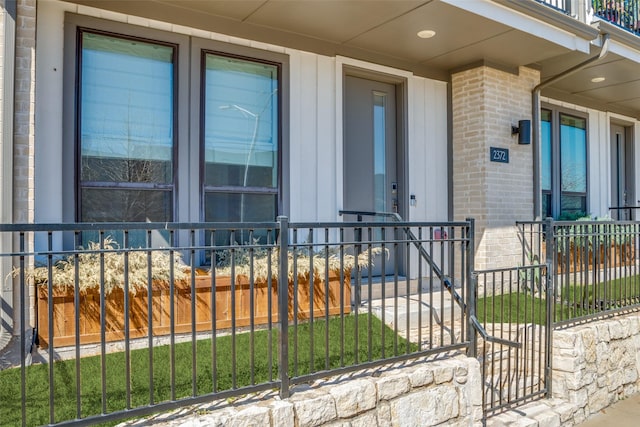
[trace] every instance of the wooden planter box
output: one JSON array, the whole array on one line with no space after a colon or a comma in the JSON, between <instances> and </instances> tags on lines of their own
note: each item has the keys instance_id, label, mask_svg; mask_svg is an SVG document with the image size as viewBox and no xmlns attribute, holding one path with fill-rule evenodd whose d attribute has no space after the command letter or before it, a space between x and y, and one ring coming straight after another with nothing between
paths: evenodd
<instances>
[{"instance_id":1,"label":"wooden planter box","mask_svg":"<svg viewBox=\"0 0 640 427\"><path fill-rule=\"evenodd\" d=\"M248 278L240 275L233 285L230 276L215 277L215 322L212 321L212 277L208 276L195 276L195 329L199 332L230 328L235 316L235 327L250 326L252 313L255 325L269 323L269 307L271 303L271 320L276 323L278 316L277 280L273 280L270 287L265 280L255 282L253 290L254 300L251 306L251 288ZM52 296L53 324L53 347L75 345L75 313L73 288L56 287ZM340 274L331 271L328 285L322 280L315 279L313 286L314 316L325 316L325 296L328 291L329 300L328 315L340 314L342 301L344 313L350 313L350 272L345 272L342 300L340 296ZM100 304L100 295L98 289L79 293L79 327L81 344L99 343L101 339ZM171 298L168 284L154 283L151 296L152 310L152 334L156 336L169 335L171 330ZM105 297L105 341L124 341L124 292L118 288ZM175 282L174 291L174 330L176 334L192 332L192 291L189 281ZM129 329L129 339L147 337L149 333L148 304L148 291L130 292ZM38 332L41 347L48 347L49 333L49 300L47 286L37 286ZM307 319L310 315L310 288L308 278L298 278L297 319ZM294 283L289 281L289 320L294 318Z\"/></svg>"},{"instance_id":2,"label":"wooden planter box","mask_svg":"<svg viewBox=\"0 0 640 427\"><path fill-rule=\"evenodd\" d=\"M587 271L597 269L616 267L627 265L631 265L636 261L635 246L631 243L613 244L609 247L600 246L596 254L591 248L569 246L568 251L558 252L556 260L559 274L567 271L572 272Z\"/></svg>"}]
</instances>

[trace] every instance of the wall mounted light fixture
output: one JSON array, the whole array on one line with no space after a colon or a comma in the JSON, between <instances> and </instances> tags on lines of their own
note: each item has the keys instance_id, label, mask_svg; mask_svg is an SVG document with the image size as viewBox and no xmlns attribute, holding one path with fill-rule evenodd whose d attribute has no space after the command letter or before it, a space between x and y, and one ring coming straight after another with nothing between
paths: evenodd
<instances>
[{"instance_id":1,"label":"wall mounted light fixture","mask_svg":"<svg viewBox=\"0 0 640 427\"><path fill-rule=\"evenodd\" d=\"M530 144L531 140L531 120L520 120L517 127L512 125L512 135L518 134L518 144L525 145Z\"/></svg>"}]
</instances>

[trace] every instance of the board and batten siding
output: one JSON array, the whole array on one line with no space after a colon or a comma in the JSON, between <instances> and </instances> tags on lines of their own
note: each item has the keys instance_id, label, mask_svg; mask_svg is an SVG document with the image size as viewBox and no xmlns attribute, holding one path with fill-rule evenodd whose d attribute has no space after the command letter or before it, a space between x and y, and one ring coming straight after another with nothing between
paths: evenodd
<instances>
[{"instance_id":1,"label":"board and batten siding","mask_svg":"<svg viewBox=\"0 0 640 427\"><path fill-rule=\"evenodd\" d=\"M408 149L408 194L416 194L417 206L408 208L408 219L417 220L443 221L447 219L448 210L447 177L447 83L412 76L405 72L346 58L335 58L287 49L290 59L290 119L289 174L290 216L293 221L331 221L339 219L338 212L342 207L343 186L342 175L343 166L342 105L342 75L344 66L356 67L371 71L392 74L406 79L408 97L407 101L408 127L407 143Z\"/></svg>"},{"instance_id":2,"label":"board and batten siding","mask_svg":"<svg viewBox=\"0 0 640 427\"><path fill-rule=\"evenodd\" d=\"M346 64L377 72L384 72L406 79L407 99L408 194L416 194L417 205L409 208L408 220L446 220L448 215L447 172L447 83L416 77L405 71L343 58L329 57L267 44L101 10L89 7L53 1L38 3L36 70L36 134L35 222L55 222L63 220L63 202L60 193L74 190L63 188L62 144L64 14L68 12L182 34L287 54L290 62L289 153L288 180L283 191L288 194L289 206L287 214L292 221L339 221L338 211L342 208L342 122L341 116L342 66ZM193 204L188 214L182 205L177 221L199 220Z\"/></svg>"}]
</instances>

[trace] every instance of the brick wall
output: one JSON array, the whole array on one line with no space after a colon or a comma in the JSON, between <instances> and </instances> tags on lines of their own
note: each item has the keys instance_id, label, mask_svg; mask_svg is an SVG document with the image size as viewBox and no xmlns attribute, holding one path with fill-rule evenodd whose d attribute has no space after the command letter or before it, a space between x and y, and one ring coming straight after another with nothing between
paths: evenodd
<instances>
[{"instance_id":1,"label":"brick wall","mask_svg":"<svg viewBox=\"0 0 640 427\"><path fill-rule=\"evenodd\" d=\"M4 101L4 78L3 78L5 70L4 69L4 61L5 39L5 27L4 23L6 11L5 8L5 0L0 0L0 23L2 23L0 26L0 117L3 117L4 111L3 105ZM3 132L2 126L0 126L0 143L1 145L4 137ZM2 177L0 174L0 185L2 185ZM2 201L0 198L0 202Z\"/></svg>"},{"instance_id":2,"label":"brick wall","mask_svg":"<svg viewBox=\"0 0 640 427\"><path fill-rule=\"evenodd\" d=\"M16 39L15 102L15 111L14 134L15 138L14 151L14 183L14 222L19 223L33 222L34 216L34 126L35 104L35 46L36 24L36 0L19 0L17 6Z\"/></svg>"},{"instance_id":3,"label":"brick wall","mask_svg":"<svg viewBox=\"0 0 640 427\"><path fill-rule=\"evenodd\" d=\"M516 136L511 136L511 127L523 119L532 119L531 91L539 81L539 72L522 66L516 74L486 66L481 66L453 74L452 80L453 164L453 194L454 216L456 220L472 217L476 219L476 268L513 266L521 262L521 250L515 227L515 220L531 220L533 213L533 159L532 145L518 145ZM509 150L509 163L490 162L489 147L505 148Z\"/></svg>"},{"instance_id":4,"label":"brick wall","mask_svg":"<svg viewBox=\"0 0 640 427\"><path fill-rule=\"evenodd\" d=\"M34 151L35 137L35 47L36 25L36 0L17 0L16 12L15 59L13 119L13 136L4 136L4 141L12 143L13 163L11 172L5 175L12 176L13 182L9 185L5 185L5 189L11 189L2 197L12 197L12 213L7 215L12 216L11 223L26 223L34 221L34 173L35 155ZM19 307L18 298L19 294L8 289L4 289L2 298L13 307ZM13 333L18 334L22 329L17 311L13 312ZM31 288L28 295L28 307L33 307L35 299ZM29 323L33 324L34 320L33 313L30 311L26 313ZM5 319L5 325L12 322ZM7 266L2 266L2 270L7 270ZM12 244L6 241L0 243L5 244ZM11 284L9 280L5 283Z\"/></svg>"}]
</instances>

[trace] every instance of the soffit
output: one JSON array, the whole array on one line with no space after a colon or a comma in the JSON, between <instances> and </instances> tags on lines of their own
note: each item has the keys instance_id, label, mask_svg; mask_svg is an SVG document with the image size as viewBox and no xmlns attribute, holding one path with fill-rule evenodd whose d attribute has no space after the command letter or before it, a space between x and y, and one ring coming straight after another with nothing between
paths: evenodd
<instances>
[{"instance_id":1,"label":"soffit","mask_svg":"<svg viewBox=\"0 0 640 427\"><path fill-rule=\"evenodd\" d=\"M548 30L551 23L557 34L565 33L584 44L587 37L596 36L598 31L531 0L474 0L472 4L459 0L374 0L345 1L301 0L296 1L278 0L208 1L202 0L70 0L71 2L229 35L332 56L340 55L407 70L422 76L444 80L449 80L451 71L481 61L500 65L508 69L529 65L541 69L543 80L589 58L589 54L553 39L554 31ZM610 110L636 116L640 114L640 98L637 103L628 95L635 89L637 64L611 54L604 67L586 69L544 90L543 95L554 94L564 100L586 99L593 105L606 105ZM584 84L596 72L606 73L607 81L615 82L615 89L610 92ZM431 39L420 39L415 34L422 29L434 29L437 34ZM482 12L465 10L465 4L480 8ZM513 22L500 22L506 16L513 16ZM515 21L528 24L517 28L513 27ZM624 99L616 98L619 93L628 94ZM567 22L561 30L556 29Z\"/></svg>"},{"instance_id":2,"label":"soffit","mask_svg":"<svg viewBox=\"0 0 640 427\"><path fill-rule=\"evenodd\" d=\"M579 72L572 74L543 90L543 95L601 110L613 112L640 119L640 64L618 54L609 53L600 60L589 65ZM542 81L549 79L562 72L584 61L587 57L575 53L543 61L538 64L542 71L541 76ZM592 82L593 78L605 78L600 82ZM597 55L599 50L594 47L592 56Z\"/></svg>"}]
</instances>

